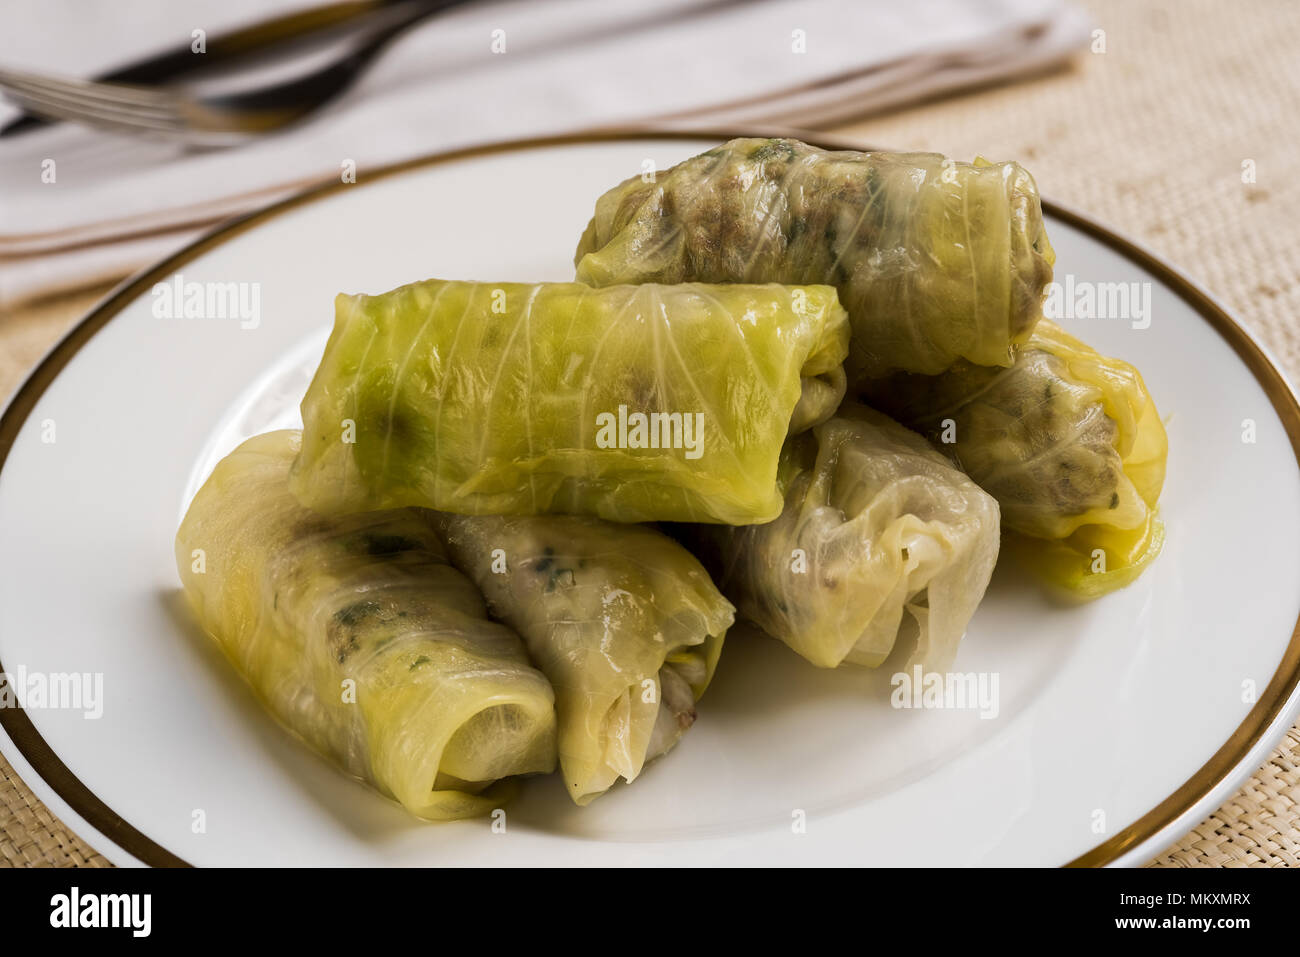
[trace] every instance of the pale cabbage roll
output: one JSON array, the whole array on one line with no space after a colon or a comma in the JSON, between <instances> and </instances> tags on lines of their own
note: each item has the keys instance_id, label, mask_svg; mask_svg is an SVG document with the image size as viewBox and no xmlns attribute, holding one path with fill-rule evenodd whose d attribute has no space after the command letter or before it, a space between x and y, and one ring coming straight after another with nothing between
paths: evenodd
<instances>
[{"instance_id":1,"label":"pale cabbage roll","mask_svg":"<svg viewBox=\"0 0 1300 957\"><path fill-rule=\"evenodd\" d=\"M603 793L619 779L635 780L645 763L669 750L696 719L695 703L710 682L734 611L696 559L675 541L649 526L615 524L579 516L471 517L432 513L457 566L473 579L486 596L491 613L520 632L533 659L554 685L559 725L559 762L568 793L581 806Z\"/></svg>"},{"instance_id":2,"label":"pale cabbage roll","mask_svg":"<svg viewBox=\"0 0 1300 957\"><path fill-rule=\"evenodd\" d=\"M304 450L294 469L292 487L304 505L329 513L416 505L463 514L586 513L621 522L660 520L739 522L771 520L781 509L775 473L783 438L831 415L844 394L843 359L847 349L847 319L831 287L652 285L595 289L575 283L537 284L430 281L403 286L379 296L339 296L335 326L303 404Z\"/></svg>"},{"instance_id":3,"label":"pale cabbage roll","mask_svg":"<svg viewBox=\"0 0 1300 957\"><path fill-rule=\"evenodd\" d=\"M1168 447L1165 429L1140 373L1128 363L1098 353L1045 319L1009 369L993 369L960 364L939 377L895 376L870 385L869 400L925 434L1001 504L1004 527L1019 534L1011 543L1045 579L1080 598L1096 597L1133 581L1161 550L1164 529L1156 513L1164 478Z\"/></svg>"},{"instance_id":4,"label":"pale cabbage roll","mask_svg":"<svg viewBox=\"0 0 1300 957\"><path fill-rule=\"evenodd\" d=\"M1026 340L1038 319L1054 260L1034 179L1016 163L955 162L935 153L824 151L791 139L736 139L647 178L636 176L602 194L575 254L576 278L593 285L648 282L755 282L826 283L836 287L850 318L853 335L845 367L851 385L898 370L935 374L962 358L983 365L1009 366L1014 345Z\"/></svg>"},{"instance_id":5,"label":"pale cabbage roll","mask_svg":"<svg viewBox=\"0 0 1300 957\"><path fill-rule=\"evenodd\" d=\"M872 409L846 402L832 419L789 441L781 463L786 506L778 520L767 524L732 528L696 526L691 532L722 590L743 615L817 666L832 668L846 662L873 667L881 665L903 637L908 643L907 669L919 664L926 671L946 671L990 580L999 550L999 513L997 503L919 436Z\"/></svg>"},{"instance_id":6,"label":"pale cabbage roll","mask_svg":"<svg viewBox=\"0 0 1300 957\"><path fill-rule=\"evenodd\" d=\"M550 772L556 760L554 695L546 678L530 664L519 635L487 618L481 595L467 578L451 566L439 538L417 510L373 512L340 518L326 518L301 507L288 490L289 468L300 447L299 432L281 431L253 437L221 461L192 501L176 539L176 560L187 597L201 623L280 723L315 750L425 819L447 819L487 813L512 794L512 776Z\"/></svg>"}]
</instances>

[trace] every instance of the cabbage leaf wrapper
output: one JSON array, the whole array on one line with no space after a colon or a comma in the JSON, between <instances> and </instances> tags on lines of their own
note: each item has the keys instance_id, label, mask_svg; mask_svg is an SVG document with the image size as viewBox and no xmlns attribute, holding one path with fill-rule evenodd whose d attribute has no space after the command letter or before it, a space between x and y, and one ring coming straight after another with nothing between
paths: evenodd
<instances>
[{"instance_id":1,"label":"cabbage leaf wrapper","mask_svg":"<svg viewBox=\"0 0 1300 957\"><path fill-rule=\"evenodd\" d=\"M468 579L452 567L440 540L418 510L371 512L332 520L302 508L288 491L288 472L300 445L299 432L280 431L253 437L221 461L192 501L176 539L176 560L187 598L202 625L282 725L320 753L425 819L460 818L492 811L514 792L512 776L550 772L556 761L554 696L548 680L530 665L520 636L487 618L482 596Z\"/></svg>"},{"instance_id":2,"label":"cabbage leaf wrapper","mask_svg":"<svg viewBox=\"0 0 1300 957\"><path fill-rule=\"evenodd\" d=\"M431 512L456 564L477 583L487 598L491 613L520 631L536 664L554 685L559 725L559 762L568 793L579 806L589 803L621 778L632 782L647 762L669 750L696 719L696 702L711 680L734 610L696 559L683 546L650 526L616 524L582 516L459 516Z\"/></svg>"},{"instance_id":3,"label":"cabbage leaf wrapper","mask_svg":"<svg viewBox=\"0 0 1300 957\"><path fill-rule=\"evenodd\" d=\"M380 295L339 296L334 330L301 408L305 426L303 452L293 470L292 487L303 503L325 514L416 505L462 514L588 514L623 523L664 519L730 523L771 520L781 508L775 473L784 437L829 417L844 395L848 321L832 288L767 285L622 286L598 290L574 283L528 285L429 280Z\"/></svg>"},{"instance_id":4,"label":"cabbage leaf wrapper","mask_svg":"<svg viewBox=\"0 0 1300 957\"><path fill-rule=\"evenodd\" d=\"M1055 258L1044 228L1040 199L1031 175L1015 163L958 163L932 153L825 151L791 139L737 139L678 164L647 182L636 176L602 194L574 256L579 281L601 286L629 282L751 282L826 283L836 287L851 319L852 337L846 370L851 385L896 371L937 374L961 358L980 365L1010 366L1013 345L1026 341L1038 319Z\"/></svg>"},{"instance_id":5,"label":"cabbage leaf wrapper","mask_svg":"<svg viewBox=\"0 0 1300 957\"><path fill-rule=\"evenodd\" d=\"M1000 503L1004 527L1015 533L1006 544L1046 580L1076 598L1094 598L1132 582L1159 553L1164 537L1156 507L1165 476L1168 439L1153 400L1138 370L1122 360L1105 357L1045 319L1009 369L999 370L960 364L939 377L895 376L870 385L867 400L925 434Z\"/></svg>"},{"instance_id":6,"label":"cabbage leaf wrapper","mask_svg":"<svg viewBox=\"0 0 1300 957\"><path fill-rule=\"evenodd\" d=\"M786 505L780 517L770 524L731 528L697 526L682 533L695 541L721 588L744 616L818 666L832 668L846 662L877 668L903 639L915 640L905 666L946 671L987 586L999 553L999 513L997 503L919 436L870 408L846 402L835 417L787 443L781 466Z\"/></svg>"}]
</instances>

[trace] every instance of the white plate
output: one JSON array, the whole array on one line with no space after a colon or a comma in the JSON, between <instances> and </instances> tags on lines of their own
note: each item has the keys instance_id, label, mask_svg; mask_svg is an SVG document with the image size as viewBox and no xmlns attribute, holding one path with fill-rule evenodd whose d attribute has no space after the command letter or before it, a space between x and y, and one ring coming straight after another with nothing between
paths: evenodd
<instances>
[{"instance_id":1,"label":"white plate","mask_svg":"<svg viewBox=\"0 0 1300 957\"><path fill-rule=\"evenodd\" d=\"M245 436L292 421L340 291L378 292L412 279L569 280L572 253L598 194L653 160L662 169L718 140L645 135L516 145L416 163L303 197L227 228L122 287L53 352L0 419L0 661L8 671L103 673L103 716L92 720L76 709L0 709L0 748L40 798L109 858L122 863L264 864L737 863L1006 864L1139 863L1192 825L1256 766L1296 712L1300 605L1300 407L1256 345L1206 298L1153 259L1079 217L1053 208L1049 227L1061 280L1151 283L1153 321L1143 330L1122 319L1063 320L1070 332L1139 366L1169 424L1169 476L1162 502L1169 538L1163 555L1134 586L1085 607L1054 606L1011 568L1002 568L970 627L956 669L999 675L1000 715L891 709L888 673L814 670L775 641L731 641L693 731L636 783L579 810L553 777L530 782L498 835L483 821L423 825L306 751L268 718L180 602L171 544L182 508L212 463ZM152 287L179 272L188 280L260 283L261 324L154 317ZM1255 442L1243 442L1244 419L1254 420Z\"/></svg>"}]
</instances>

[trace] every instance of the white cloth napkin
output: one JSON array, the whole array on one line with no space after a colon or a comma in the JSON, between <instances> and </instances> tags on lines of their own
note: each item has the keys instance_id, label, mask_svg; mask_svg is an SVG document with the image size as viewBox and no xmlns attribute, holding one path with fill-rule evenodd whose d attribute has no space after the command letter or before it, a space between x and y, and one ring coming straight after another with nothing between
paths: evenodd
<instances>
[{"instance_id":1,"label":"white cloth napkin","mask_svg":"<svg viewBox=\"0 0 1300 957\"><path fill-rule=\"evenodd\" d=\"M367 167L480 142L652 120L679 126L730 128L768 124L817 126L959 88L1037 71L1083 48L1092 22L1064 0L623 0L500 0L457 7L416 26L391 45L357 85L306 124L228 150L199 152L62 125L0 141L0 306L69 286L123 275L179 247L216 221L262 205L315 181L338 177L343 160L355 160L360 178ZM187 41L199 27L210 35L309 4L290 0L199 0L181 5L159 0L116 0L111 4L86 4L77 0L8 0L0 15L0 65L48 73L90 76ZM42 182L43 162L54 159L55 182ZM0 123L17 114L3 105Z\"/></svg>"}]
</instances>

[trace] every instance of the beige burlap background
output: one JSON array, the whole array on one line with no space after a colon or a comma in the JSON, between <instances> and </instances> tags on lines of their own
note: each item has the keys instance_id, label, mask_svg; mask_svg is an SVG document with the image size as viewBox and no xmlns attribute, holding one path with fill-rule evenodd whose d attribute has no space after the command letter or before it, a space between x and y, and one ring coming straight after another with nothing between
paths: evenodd
<instances>
[{"instance_id":1,"label":"beige burlap background","mask_svg":"<svg viewBox=\"0 0 1300 957\"><path fill-rule=\"evenodd\" d=\"M833 130L874 144L1021 160L1035 173L1044 194L1092 214L1148 246L1208 288L1270 348L1294 383L1300 374L1300 151L1295 132L1300 107L1300 4L1292 0L1253 0L1243 3L1191 0L1165 5L1118 0L1084 0L1104 32L1105 52L1084 53L1071 69L1015 85L970 94L857 122ZM1300 866L1300 732L1297 727L1230 801L1154 862L1154 866ZM104 860L52 816L0 758L0 864L104 865ZM0 395L9 391L45 350L104 290L90 289L27 306L0 322ZM1254 163L1256 183L1243 183L1243 162Z\"/></svg>"}]
</instances>

